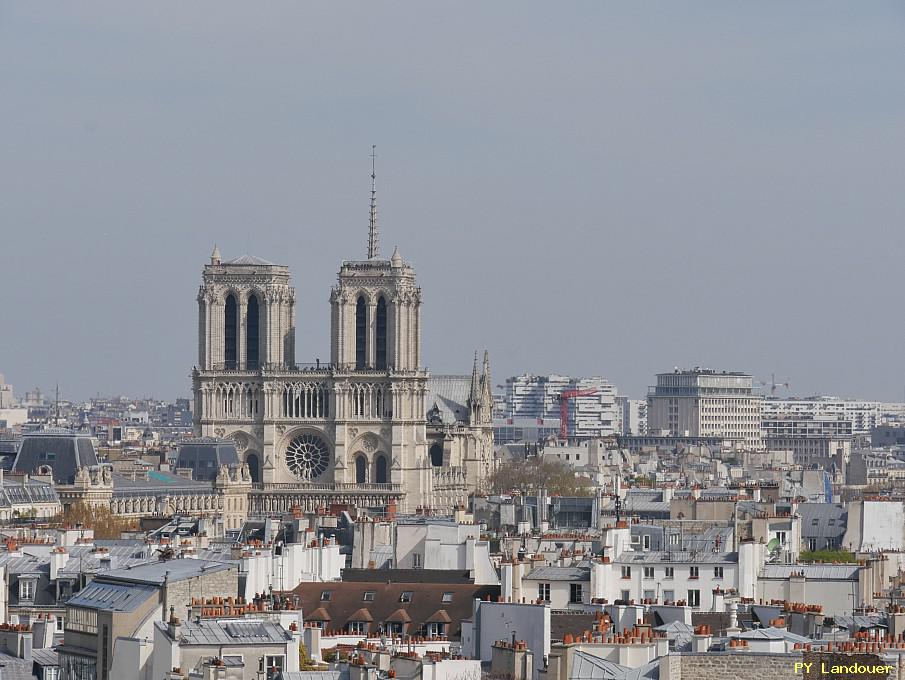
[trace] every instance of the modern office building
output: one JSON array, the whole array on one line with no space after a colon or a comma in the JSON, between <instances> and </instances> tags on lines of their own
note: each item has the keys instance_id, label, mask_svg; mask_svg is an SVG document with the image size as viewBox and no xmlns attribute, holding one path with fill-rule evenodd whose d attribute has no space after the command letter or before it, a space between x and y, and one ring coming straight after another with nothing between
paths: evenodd
<instances>
[{"instance_id":1,"label":"modern office building","mask_svg":"<svg viewBox=\"0 0 905 680\"><path fill-rule=\"evenodd\" d=\"M753 393L753 380L751 375L735 372L719 372L709 369L695 368L658 374L656 386L650 388L647 401L648 434L664 432L672 436L693 437L721 437L733 447L759 450L763 448L761 424L763 399Z\"/></svg>"}]
</instances>

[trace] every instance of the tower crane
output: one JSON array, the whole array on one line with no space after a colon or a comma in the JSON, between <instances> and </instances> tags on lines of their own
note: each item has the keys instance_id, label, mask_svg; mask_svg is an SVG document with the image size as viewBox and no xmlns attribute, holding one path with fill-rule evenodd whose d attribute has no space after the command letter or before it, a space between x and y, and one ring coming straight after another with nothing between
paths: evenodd
<instances>
[{"instance_id":1,"label":"tower crane","mask_svg":"<svg viewBox=\"0 0 905 680\"><path fill-rule=\"evenodd\" d=\"M776 390L780 387L787 389L791 388L788 380L783 381L781 378L779 383L776 379L775 373L771 373L770 382L759 380L756 384L761 387L770 387L770 396L775 397Z\"/></svg>"},{"instance_id":2,"label":"tower crane","mask_svg":"<svg viewBox=\"0 0 905 680\"><path fill-rule=\"evenodd\" d=\"M568 440L569 429L568 425L569 413L568 404L571 399L578 397L595 395L598 391L597 389L568 389L561 392L559 396L560 404L560 440Z\"/></svg>"}]
</instances>

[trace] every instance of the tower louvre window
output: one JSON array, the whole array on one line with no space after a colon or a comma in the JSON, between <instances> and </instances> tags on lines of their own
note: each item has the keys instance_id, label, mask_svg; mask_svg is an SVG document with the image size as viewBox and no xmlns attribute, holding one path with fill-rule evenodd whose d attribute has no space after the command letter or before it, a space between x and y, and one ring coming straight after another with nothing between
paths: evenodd
<instances>
[{"instance_id":1,"label":"tower louvre window","mask_svg":"<svg viewBox=\"0 0 905 680\"><path fill-rule=\"evenodd\" d=\"M375 333L376 347L376 368L384 371L387 367L387 312L385 299L381 296L378 301L376 311Z\"/></svg>"},{"instance_id":2,"label":"tower louvre window","mask_svg":"<svg viewBox=\"0 0 905 680\"><path fill-rule=\"evenodd\" d=\"M366 341L367 333L367 304L363 297L359 297L356 304L356 331L355 335L356 345L356 368L361 369L365 368L367 364L367 345Z\"/></svg>"},{"instance_id":3,"label":"tower louvre window","mask_svg":"<svg viewBox=\"0 0 905 680\"><path fill-rule=\"evenodd\" d=\"M235 297L231 294L226 297L224 316L225 327L224 331L225 347L224 359L227 369L235 369L237 360L237 341L238 335L237 330L237 306Z\"/></svg>"},{"instance_id":4,"label":"tower louvre window","mask_svg":"<svg viewBox=\"0 0 905 680\"><path fill-rule=\"evenodd\" d=\"M246 368L250 369L254 369L258 368L260 357L260 341L259 308L258 299L256 295L252 294L249 298L247 303L246 320Z\"/></svg>"}]
</instances>

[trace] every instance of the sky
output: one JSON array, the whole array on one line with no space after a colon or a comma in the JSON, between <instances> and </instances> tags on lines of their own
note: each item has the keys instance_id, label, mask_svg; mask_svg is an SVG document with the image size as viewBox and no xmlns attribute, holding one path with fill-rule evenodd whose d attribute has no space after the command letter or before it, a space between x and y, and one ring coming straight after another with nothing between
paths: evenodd
<instances>
[{"instance_id":1,"label":"sky","mask_svg":"<svg viewBox=\"0 0 905 680\"><path fill-rule=\"evenodd\" d=\"M290 266L298 296L298 361L329 357L329 291L342 260L365 257L372 144L376 144L379 219L384 256L395 246L416 269L423 292L423 357L434 373L469 373L474 349L489 349L496 383L523 372L607 377L624 394L641 398L657 372L698 365L791 382L780 394L823 394L887 400L905 400L905 320L901 300L905 237L905 7L901 2L530 2L282 2L26 3L0 0L0 369L19 394L36 385L73 399L116 394L170 398L190 395L190 372L197 359L197 287L215 242L226 259L249 253Z\"/></svg>"}]
</instances>

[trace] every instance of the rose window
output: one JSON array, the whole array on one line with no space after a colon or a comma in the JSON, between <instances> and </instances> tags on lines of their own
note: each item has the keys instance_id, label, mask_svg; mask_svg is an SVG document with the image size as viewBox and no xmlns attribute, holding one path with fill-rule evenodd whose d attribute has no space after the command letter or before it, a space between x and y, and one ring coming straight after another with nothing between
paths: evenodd
<instances>
[{"instance_id":1,"label":"rose window","mask_svg":"<svg viewBox=\"0 0 905 680\"><path fill-rule=\"evenodd\" d=\"M292 439L287 448L286 455L286 462L291 472L304 481L310 481L318 478L326 471L330 460L330 455L328 446L322 438L315 434L305 433Z\"/></svg>"}]
</instances>

